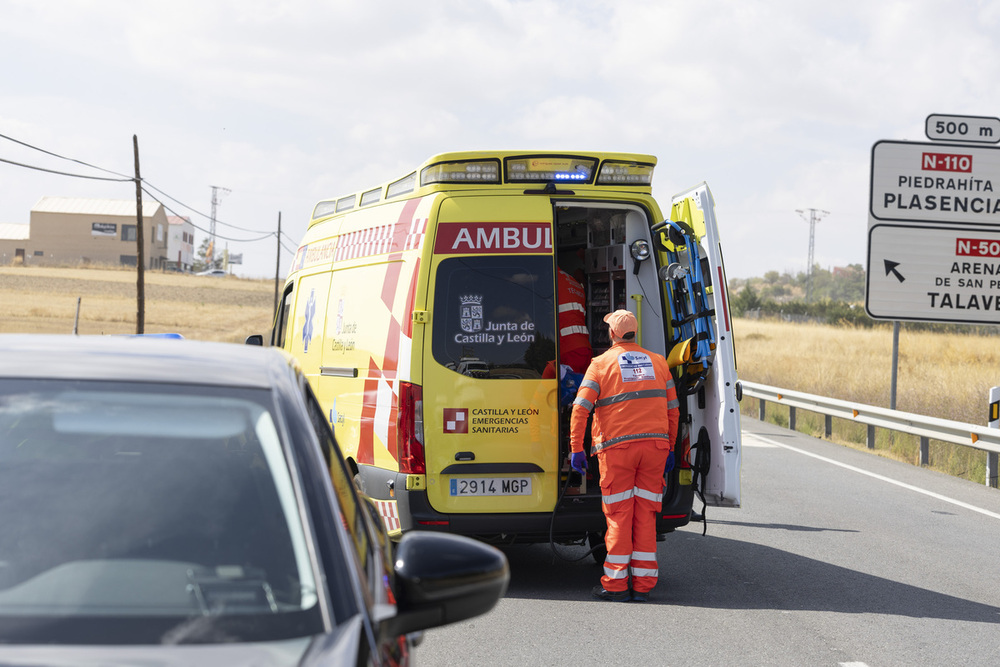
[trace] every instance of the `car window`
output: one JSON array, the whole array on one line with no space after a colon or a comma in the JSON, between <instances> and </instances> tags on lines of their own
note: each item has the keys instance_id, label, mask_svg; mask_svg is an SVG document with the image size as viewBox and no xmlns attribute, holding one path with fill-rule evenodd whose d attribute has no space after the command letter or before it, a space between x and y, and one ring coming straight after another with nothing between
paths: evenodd
<instances>
[{"instance_id":1,"label":"car window","mask_svg":"<svg viewBox=\"0 0 1000 667\"><path fill-rule=\"evenodd\" d=\"M554 279L551 256L508 255L451 258L441 261L437 271L435 294L435 318L433 322L433 355L437 362L461 374L481 379L540 378L547 363L555 359Z\"/></svg>"},{"instance_id":2,"label":"car window","mask_svg":"<svg viewBox=\"0 0 1000 667\"><path fill-rule=\"evenodd\" d=\"M342 522L351 537L352 545L362 569L368 575L372 546L370 537L362 511L361 502L356 493L354 482L339 451L323 412L311 390L306 387L306 403L309 416L330 470L331 479L341 513Z\"/></svg>"},{"instance_id":3,"label":"car window","mask_svg":"<svg viewBox=\"0 0 1000 667\"><path fill-rule=\"evenodd\" d=\"M0 641L16 642L30 636L23 627L52 625L47 641L71 643L181 643L215 637L222 641L261 641L305 636L322 630L314 571L269 391L136 383L0 380L0 516L4 517L0 540Z\"/></svg>"},{"instance_id":4,"label":"car window","mask_svg":"<svg viewBox=\"0 0 1000 667\"><path fill-rule=\"evenodd\" d=\"M275 323L275 328L272 338L272 345L283 348L285 347L285 339L287 331L289 327L289 316L291 312L291 307L293 299L293 286L290 285L286 290L280 303Z\"/></svg>"}]
</instances>

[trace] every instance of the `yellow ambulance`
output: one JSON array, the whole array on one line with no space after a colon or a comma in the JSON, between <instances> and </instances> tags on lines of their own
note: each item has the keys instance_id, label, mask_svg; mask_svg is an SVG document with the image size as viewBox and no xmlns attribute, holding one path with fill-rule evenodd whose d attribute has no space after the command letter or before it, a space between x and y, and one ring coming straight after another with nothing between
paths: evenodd
<instances>
[{"instance_id":1,"label":"yellow ambulance","mask_svg":"<svg viewBox=\"0 0 1000 667\"><path fill-rule=\"evenodd\" d=\"M711 194L705 183L675 196L665 213L651 195L655 156L597 152L451 152L434 156L400 179L318 203L289 273L270 340L300 359L364 493L374 501L392 537L414 528L447 531L496 542L578 542L587 538L599 548L605 528L595 460L584 477L568 469L568 405L560 393L559 347L557 271L577 276L586 291L586 326L594 356L610 346L604 314L625 307L639 316L639 344L672 358L682 411L677 467L669 474L657 531L664 533L686 524L708 505L739 507L740 431L737 378L722 256Z\"/></svg>"}]
</instances>

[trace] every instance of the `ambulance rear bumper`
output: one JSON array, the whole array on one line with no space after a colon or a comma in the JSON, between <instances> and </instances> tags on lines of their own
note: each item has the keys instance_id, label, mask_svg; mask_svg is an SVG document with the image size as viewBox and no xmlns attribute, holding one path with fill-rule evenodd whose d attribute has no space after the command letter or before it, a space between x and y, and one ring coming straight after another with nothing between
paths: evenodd
<instances>
[{"instance_id":1,"label":"ambulance rear bumper","mask_svg":"<svg viewBox=\"0 0 1000 667\"><path fill-rule=\"evenodd\" d=\"M590 533L603 534L607 528L599 497L564 498L554 512L534 513L463 513L443 514L435 511L429 504L426 491L411 491L399 495L400 514L403 531L415 529L448 532L493 541L525 543L555 541L581 538ZM680 494L679 502L666 504L657 515L657 533L670 532L689 523L691 514L690 486L687 494Z\"/></svg>"},{"instance_id":2,"label":"ambulance rear bumper","mask_svg":"<svg viewBox=\"0 0 1000 667\"><path fill-rule=\"evenodd\" d=\"M425 490L406 490L406 475L369 466L361 466L360 474L364 479L366 493L375 499L396 501L400 529L404 532L411 530L429 530L470 536L489 541L501 541L511 543L547 542L551 537L557 541L580 539L590 533L603 534L607 527L601 507L600 496L565 496L554 512L510 513L441 513L432 508ZM690 522L693 494L690 485L670 484L665 492L663 506L657 517L657 533L668 533Z\"/></svg>"}]
</instances>

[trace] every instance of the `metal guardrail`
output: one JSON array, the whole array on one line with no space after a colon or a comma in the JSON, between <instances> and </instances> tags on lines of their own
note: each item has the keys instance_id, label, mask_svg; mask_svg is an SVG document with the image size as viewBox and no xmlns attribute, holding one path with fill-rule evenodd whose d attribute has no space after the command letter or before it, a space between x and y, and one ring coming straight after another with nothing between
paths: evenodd
<instances>
[{"instance_id":1,"label":"metal guardrail","mask_svg":"<svg viewBox=\"0 0 1000 667\"><path fill-rule=\"evenodd\" d=\"M770 402L789 407L789 428L794 430L796 425L796 408L825 415L825 434L828 438L832 433L832 418L837 417L848 421L867 425L867 445L870 450L875 448L875 428L883 428L920 437L920 465L929 463L929 439L937 440L975 448L987 452L986 485L997 488L998 474L998 455L1000 451L1000 429L931 417L815 395L749 382L741 381L742 394L759 400L759 418L763 421L766 415L766 404Z\"/></svg>"}]
</instances>

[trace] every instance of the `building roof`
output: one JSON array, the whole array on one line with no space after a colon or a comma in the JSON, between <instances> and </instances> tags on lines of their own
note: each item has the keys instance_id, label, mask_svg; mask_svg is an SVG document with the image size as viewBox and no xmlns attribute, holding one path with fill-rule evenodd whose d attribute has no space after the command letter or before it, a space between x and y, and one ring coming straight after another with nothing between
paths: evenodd
<instances>
[{"instance_id":1,"label":"building roof","mask_svg":"<svg viewBox=\"0 0 1000 667\"><path fill-rule=\"evenodd\" d=\"M167 215L167 222L172 225L178 225L191 224L190 218L183 216L177 216Z\"/></svg>"},{"instance_id":2,"label":"building roof","mask_svg":"<svg viewBox=\"0 0 1000 667\"><path fill-rule=\"evenodd\" d=\"M7 240L28 240L30 237L30 224L8 223L0 223L0 239Z\"/></svg>"},{"instance_id":3,"label":"building roof","mask_svg":"<svg viewBox=\"0 0 1000 667\"><path fill-rule=\"evenodd\" d=\"M82 214L113 216L136 216L136 201L132 199L107 199L58 197L44 196L32 207L31 212ZM143 199L143 218L153 216L163 206L158 202Z\"/></svg>"}]
</instances>

